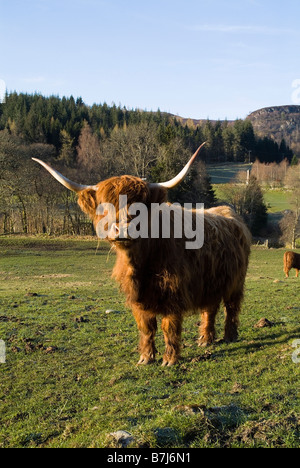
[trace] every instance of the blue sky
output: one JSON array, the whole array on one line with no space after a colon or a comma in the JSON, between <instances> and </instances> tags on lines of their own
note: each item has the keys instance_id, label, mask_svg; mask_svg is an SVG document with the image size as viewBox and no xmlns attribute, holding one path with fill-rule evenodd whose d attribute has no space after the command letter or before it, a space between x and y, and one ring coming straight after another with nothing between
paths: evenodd
<instances>
[{"instance_id":1,"label":"blue sky","mask_svg":"<svg viewBox=\"0 0 300 468\"><path fill-rule=\"evenodd\" d=\"M0 42L1 46L0 79L5 81L8 91L29 92L40 92L46 96L51 95L82 97L87 104L108 102L132 108L167 111L183 117L221 119L243 118L252 111L268 106L292 104L293 81L300 78L300 0L153 0L149 1L135 0L0 0Z\"/></svg>"}]
</instances>

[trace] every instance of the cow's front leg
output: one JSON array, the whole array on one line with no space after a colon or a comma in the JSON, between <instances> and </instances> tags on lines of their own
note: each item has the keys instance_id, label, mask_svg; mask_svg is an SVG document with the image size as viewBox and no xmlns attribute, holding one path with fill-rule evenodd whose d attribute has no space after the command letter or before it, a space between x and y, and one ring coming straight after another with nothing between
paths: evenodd
<instances>
[{"instance_id":1,"label":"cow's front leg","mask_svg":"<svg viewBox=\"0 0 300 468\"><path fill-rule=\"evenodd\" d=\"M139 349L140 353L140 359L137 365L145 365L153 363L155 360L156 351L155 344L155 336L157 329L157 321L155 315L143 310L138 307L133 307L133 313L136 320L140 335Z\"/></svg>"},{"instance_id":2,"label":"cow's front leg","mask_svg":"<svg viewBox=\"0 0 300 468\"><path fill-rule=\"evenodd\" d=\"M162 329L164 334L165 344L166 345L165 352L163 359L163 366L171 366L177 363L179 359L180 355L181 341L182 321L182 317L180 315L170 314L163 317L162 322Z\"/></svg>"}]
</instances>

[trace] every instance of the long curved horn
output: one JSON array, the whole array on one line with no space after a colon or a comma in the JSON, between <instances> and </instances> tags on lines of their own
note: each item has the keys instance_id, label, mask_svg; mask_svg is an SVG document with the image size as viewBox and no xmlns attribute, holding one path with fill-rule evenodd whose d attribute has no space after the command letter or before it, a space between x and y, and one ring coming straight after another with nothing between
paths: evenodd
<instances>
[{"instance_id":1,"label":"long curved horn","mask_svg":"<svg viewBox=\"0 0 300 468\"><path fill-rule=\"evenodd\" d=\"M64 176L44 162L38 159L34 158L32 158L33 160L37 162L41 165L59 182L64 186L70 190L75 192L78 193L83 190L88 189L90 189L97 190L98 186L94 186L82 185L74 182Z\"/></svg>"},{"instance_id":2,"label":"long curved horn","mask_svg":"<svg viewBox=\"0 0 300 468\"><path fill-rule=\"evenodd\" d=\"M197 150L186 165L178 175L172 179L166 182L159 183L153 184L149 184L152 186L158 186L163 187L168 189L173 188L183 181L189 171L191 166L203 147L206 143L205 141Z\"/></svg>"}]
</instances>

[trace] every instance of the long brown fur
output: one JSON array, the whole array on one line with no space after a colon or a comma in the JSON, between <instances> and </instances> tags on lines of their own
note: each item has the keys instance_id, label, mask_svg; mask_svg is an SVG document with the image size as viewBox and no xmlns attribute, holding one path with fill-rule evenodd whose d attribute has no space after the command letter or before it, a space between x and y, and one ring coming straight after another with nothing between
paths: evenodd
<instances>
[{"instance_id":1,"label":"long brown fur","mask_svg":"<svg viewBox=\"0 0 300 468\"><path fill-rule=\"evenodd\" d=\"M287 278L289 277L289 273L292 268L296 269L296 276L298 279L300 267L300 254L293 252L287 251L289 252L285 252L284 257L284 271L286 275L286 279Z\"/></svg>"},{"instance_id":2,"label":"long brown fur","mask_svg":"<svg viewBox=\"0 0 300 468\"><path fill-rule=\"evenodd\" d=\"M225 342L235 341L238 336L238 319L242 300L250 250L251 239L248 229L234 211L227 206L206 210L204 216L204 246L197 250L185 250L186 239L175 239L173 235L168 239L141 238L127 242L113 242L116 249L117 259L112 275L120 284L135 317L140 334L140 365L154 362L156 353L155 338L157 327L157 317L162 316L162 326L165 342L165 352L162 365L172 365L178 362L180 355L181 334L183 317L189 313L200 311L202 318L200 329L199 346L205 346L215 341L215 318L222 300L225 307ZM167 190L160 187L152 186L137 178L128 176L112 178L98 184L98 190L85 190L79 193L79 204L83 211L89 214L96 225L100 218L96 213L96 207L101 203L112 203L118 211L118 198L120 194L128 196L128 205L137 202L142 202L150 208L151 203L167 203Z\"/></svg>"}]
</instances>

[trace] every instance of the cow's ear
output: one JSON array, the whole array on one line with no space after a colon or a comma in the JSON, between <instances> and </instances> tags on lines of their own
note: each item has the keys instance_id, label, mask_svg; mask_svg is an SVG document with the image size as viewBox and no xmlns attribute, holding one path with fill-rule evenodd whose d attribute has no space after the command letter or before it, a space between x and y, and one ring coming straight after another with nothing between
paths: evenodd
<instances>
[{"instance_id":1,"label":"cow's ear","mask_svg":"<svg viewBox=\"0 0 300 468\"><path fill-rule=\"evenodd\" d=\"M83 212L84 212L89 215L92 219L94 218L96 214L97 204L96 194L97 194L96 190L90 189L85 189L87 190L83 190L79 193L78 202L78 203Z\"/></svg>"}]
</instances>

